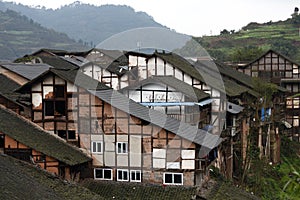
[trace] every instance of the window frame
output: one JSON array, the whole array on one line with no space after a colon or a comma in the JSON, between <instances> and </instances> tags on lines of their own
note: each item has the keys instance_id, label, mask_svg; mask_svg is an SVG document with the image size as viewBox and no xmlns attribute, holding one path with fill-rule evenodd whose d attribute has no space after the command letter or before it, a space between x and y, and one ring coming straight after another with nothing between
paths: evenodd
<instances>
[{"instance_id":1,"label":"window frame","mask_svg":"<svg viewBox=\"0 0 300 200\"><path fill-rule=\"evenodd\" d=\"M94 179L97 180L113 180L113 170L108 168L94 168ZM103 178L97 178L96 175L96 170L101 170L102 172L102 174ZM103 175L105 175L104 171L110 171L110 174L111 178L105 178L105 176Z\"/></svg>"},{"instance_id":2,"label":"window frame","mask_svg":"<svg viewBox=\"0 0 300 200\"><path fill-rule=\"evenodd\" d=\"M141 182L142 180L142 175L141 170L130 170L130 182ZM141 179L138 180L136 179L137 175L136 177L137 173L139 173L139 178ZM134 173L135 177L135 180L132 180L132 176Z\"/></svg>"},{"instance_id":3,"label":"window frame","mask_svg":"<svg viewBox=\"0 0 300 200\"><path fill-rule=\"evenodd\" d=\"M128 169L117 169L117 181L119 181L128 182L130 177L128 176L130 176L129 171ZM127 179L123 179L124 174L125 173L127 173ZM119 174L119 172L122 172L122 178L121 176L122 179L120 179Z\"/></svg>"},{"instance_id":4,"label":"window frame","mask_svg":"<svg viewBox=\"0 0 300 200\"><path fill-rule=\"evenodd\" d=\"M163 173L163 184L168 185L183 185L183 173L179 173L165 172L167 173ZM181 183L175 183L174 178L175 175L180 175L181 177ZM172 175L172 183L167 183L166 180L166 175Z\"/></svg>"},{"instance_id":5,"label":"window frame","mask_svg":"<svg viewBox=\"0 0 300 200\"><path fill-rule=\"evenodd\" d=\"M103 154L103 142L101 141L92 141L91 144L91 152L94 154ZM94 151L94 142L96 145L96 151ZM100 144L101 145L100 150L99 152L98 144Z\"/></svg>"},{"instance_id":6,"label":"window frame","mask_svg":"<svg viewBox=\"0 0 300 200\"><path fill-rule=\"evenodd\" d=\"M128 142L117 142L116 146L116 150L117 154L128 154ZM121 146L121 148L119 148L119 143ZM125 144L125 148L124 150L124 146Z\"/></svg>"}]
</instances>

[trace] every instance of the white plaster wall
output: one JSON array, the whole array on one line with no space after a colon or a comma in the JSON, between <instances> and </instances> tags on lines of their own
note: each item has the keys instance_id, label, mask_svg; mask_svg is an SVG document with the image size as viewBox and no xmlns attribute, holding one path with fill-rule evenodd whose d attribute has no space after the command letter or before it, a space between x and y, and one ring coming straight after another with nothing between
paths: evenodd
<instances>
[{"instance_id":1,"label":"white plaster wall","mask_svg":"<svg viewBox=\"0 0 300 200\"><path fill-rule=\"evenodd\" d=\"M67 92L77 92L77 88L73 83L69 82L67 82Z\"/></svg>"},{"instance_id":2,"label":"white plaster wall","mask_svg":"<svg viewBox=\"0 0 300 200\"><path fill-rule=\"evenodd\" d=\"M148 60L148 76L154 76L155 74L155 58L152 58ZM145 80L146 78L145 76L145 78L143 77Z\"/></svg>"},{"instance_id":3,"label":"white plaster wall","mask_svg":"<svg viewBox=\"0 0 300 200\"><path fill-rule=\"evenodd\" d=\"M98 135L94 134L91 134L91 140L94 141L102 141L102 135L96 134Z\"/></svg>"},{"instance_id":4,"label":"white plaster wall","mask_svg":"<svg viewBox=\"0 0 300 200\"><path fill-rule=\"evenodd\" d=\"M170 169L180 169L180 162L167 162L167 167L165 168Z\"/></svg>"},{"instance_id":5,"label":"white plaster wall","mask_svg":"<svg viewBox=\"0 0 300 200\"><path fill-rule=\"evenodd\" d=\"M138 57L138 66L146 66L146 58L144 57Z\"/></svg>"},{"instance_id":6,"label":"white plaster wall","mask_svg":"<svg viewBox=\"0 0 300 200\"><path fill-rule=\"evenodd\" d=\"M141 138L141 136L130 136L130 145L129 149L130 159L130 166L137 167L141 167L141 163L142 163L141 159L142 155Z\"/></svg>"},{"instance_id":7,"label":"white plaster wall","mask_svg":"<svg viewBox=\"0 0 300 200\"><path fill-rule=\"evenodd\" d=\"M183 75L182 71L175 68L175 78L176 78L183 81Z\"/></svg>"},{"instance_id":8,"label":"white plaster wall","mask_svg":"<svg viewBox=\"0 0 300 200\"><path fill-rule=\"evenodd\" d=\"M157 59L157 74L155 75L164 75L165 74L164 71L164 61L162 59L158 58Z\"/></svg>"},{"instance_id":9,"label":"white plaster wall","mask_svg":"<svg viewBox=\"0 0 300 200\"><path fill-rule=\"evenodd\" d=\"M184 74L184 82L190 85L192 85L192 80L191 76L190 76L186 74Z\"/></svg>"},{"instance_id":10,"label":"white plaster wall","mask_svg":"<svg viewBox=\"0 0 300 200\"><path fill-rule=\"evenodd\" d=\"M116 90L118 89L118 84L119 86L118 82L118 78L112 78L112 82L111 85L112 83L112 88Z\"/></svg>"},{"instance_id":11,"label":"white plaster wall","mask_svg":"<svg viewBox=\"0 0 300 200\"><path fill-rule=\"evenodd\" d=\"M182 169L195 169L195 160L182 160Z\"/></svg>"},{"instance_id":12,"label":"white plaster wall","mask_svg":"<svg viewBox=\"0 0 300 200\"><path fill-rule=\"evenodd\" d=\"M126 167L128 167L128 155L124 155L118 154L117 157L117 166Z\"/></svg>"},{"instance_id":13,"label":"white plaster wall","mask_svg":"<svg viewBox=\"0 0 300 200\"><path fill-rule=\"evenodd\" d=\"M153 162L153 168L165 168L166 167L165 164L165 159L155 159L154 157Z\"/></svg>"},{"instance_id":14,"label":"white plaster wall","mask_svg":"<svg viewBox=\"0 0 300 200\"><path fill-rule=\"evenodd\" d=\"M174 70L172 65L168 63L166 63L166 75L174 76Z\"/></svg>"},{"instance_id":15,"label":"white plaster wall","mask_svg":"<svg viewBox=\"0 0 300 200\"><path fill-rule=\"evenodd\" d=\"M41 103L42 105L42 95L38 93L32 93L32 103L34 107L38 107Z\"/></svg>"},{"instance_id":16,"label":"white plaster wall","mask_svg":"<svg viewBox=\"0 0 300 200\"><path fill-rule=\"evenodd\" d=\"M43 98L45 98L47 94L49 94L51 91L53 94L53 86L43 86Z\"/></svg>"},{"instance_id":17,"label":"white plaster wall","mask_svg":"<svg viewBox=\"0 0 300 200\"><path fill-rule=\"evenodd\" d=\"M115 160L115 152L105 152L104 155L104 162L105 166L114 166L116 165Z\"/></svg>"},{"instance_id":18,"label":"white plaster wall","mask_svg":"<svg viewBox=\"0 0 300 200\"><path fill-rule=\"evenodd\" d=\"M129 75L125 74L121 77L120 82L120 89L124 88L128 86L128 76Z\"/></svg>"},{"instance_id":19,"label":"white plaster wall","mask_svg":"<svg viewBox=\"0 0 300 200\"><path fill-rule=\"evenodd\" d=\"M64 80L56 76L55 77L55 84L63 84L66 82Z\"/></svg>"},{"instance_id":20,"label":"white plaster wall","mask_svg":"<svg viewBox=\"0 0 300 200\"><path fill-rule=\"evenodd\" d=\"M153 157L156 158L166 158L166 150L164 149L158 149L154 148L153 151Z\"/></svg>"},{"instance_id":21,"label":"white plaster wall","mask_svg":"<svg viewBox=\"0 0 300 200\"><path fill-rule=\"evenodd\" d=\"M138 59L137 56L135 56L129 55L129 66L137 66Z\"/></svg>"},{"instance_id":22,"label":"white plaster wall","mask_svg":"<svg viewBox=\"0 0 300 200\"><path fill-rule=\"evenodd\" d=\"M117 135L117 142L128 142L128 136L126 135Z\"/></svg>"},{"instance_id":23,"label":"white plaster wall","mask_svg":"<svg viewBox=\"0 0 300 200\"><path fill-rule=\"evenodd\" d=\"M182 150L181 152L182 156L181 154L182 159L195 159L195 150Z\"/></svg>"}]
</instances>

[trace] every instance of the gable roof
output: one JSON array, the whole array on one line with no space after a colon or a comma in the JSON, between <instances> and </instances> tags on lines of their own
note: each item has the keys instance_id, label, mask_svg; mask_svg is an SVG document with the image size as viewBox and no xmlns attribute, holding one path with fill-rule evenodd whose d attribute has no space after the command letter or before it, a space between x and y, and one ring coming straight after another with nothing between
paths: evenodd
<instances>
[{"instance_id":1,"label":"gable roof","mask_svg":"<svg viewBox=\"0 0 300 200\"><path fill-rule=\"evenodd\" d=\"M2 74L0 74L0 95L8 100L13 102L18 105L23 107L23 105L19 103L22 100L21 96L20 94L14 92L16 89L20 87L20 85L9 78ZM22 96L23 98L27 98L24 96Z\"/></svg>"},{"instance_id":2,"label":"gable roof","mask_svg":"<svg viewBox=\"0 0 300 200\"><path fill-rule=\"evenodd\" d=\"M44 154L54 158L68 165L72 166L84 163L91 161L91 158L86 155L80 151L76 148L68 144L61 139L56 136L52 135L36 125L31 122L4 108L0 105L0 131L21 143Z\"/></svg>"},{"instance_id":3,"label":"gable roof","mask_svg":"<svg viewBox=\"0 0 300 200\"><path fill-rule=\"evenodd\" d=\"M31 80L37 77L41 74L48 70L51 66L47 64L40 63L34 64L13 63L12 63L8 63L4 64L1 64L1 66L8 70L13 72L19 75L28 80Z\"/></svg>"},{"instance_id":4,"label":"gable roof","mask_svg":"<svg viewBox=\"0 0 300 200\"><path fill-rule=\"evenodd\" d=\"M201 90L190 85L172 76L152 76L147 79L145 79L141 81L139 81L129 86L124 88L121 90L119 91L124 91L130 89L135 89L135 88L149 84L162 83L173 88L177 91L181 92L187 96L197 101L203 100L210 97L210 95Z\"/></svg>"},{"instance_id":5,"label":"gable roof","mask_svg":"<svg viewBox=\"0 0 300 200\"><path fill-rule=\"evenodd\" d=\"M5 95L10 94L16 89L20 87L20 85L9 78L2 74L0 74L0 94L4 94Z\"/></svg>"},{"instance_id":6,"label":"gable roof","mask_svg":"<svg viewBox=\"0 0 300 200\"><path fill-rule=\"evenodd\" d=\"M112 89L104 84L86 75L79 70L78 69L74 69L68 70L51 68L48 71L40 75L40 76L25 84L16 90L16 92L24 93L25 91L29 91L32 84L33 84L39 81L44 77L50 74L54 74L63 79L64 80L68 81L77 86L79 86L87 90L92 89L101 90Z\"/></svg>"},{"instance_id":7,"label":"gable roof","mask_svg":"<svg viewBox=\"0 0 300 200\"><path fill-rule=\"evenodd\" d=\"M56 56L39 56L39 57L42 61L42 62L47 64L53 67L53 68L60 69L68 70L73 69L78 69L78 66L71 63L65 60L60 57L55 55Z\"/></svg>"},{"instance_id":8,"label":"gable roof","mask_svg":"<svg viewBox=\"0 0 300 200\"><path fill-rule=\"evenodd\" d=\"M272 53L276 54L292 63L292 64L296 64L296 65L300 66L299 64L294 61L291 60L291 59L284 55L274 50L270 49L268 51L259 57L254 60L243 66L240 66L240 68L246 68L250 66L252 64L256 62L267 55L267 54Z\"/></svg>"},{"instance_id":9,"label":"gable roof","mask_svg":"<svg viewBox=\"0 0 300 200\"><path fill-rule=\"evenodd\" d=\"M197 80L203 82L209 86L222 92L231 97L238 96L242 94L243 93L251 92L250 89L243 86L235 82L228 79L228 78L224 77L218 72L207 67L212 65L215 66L215 65L214 61L210 60L205 61L207 66L203 67L204 60L200 63L195 62L195 66L194 66L186 60L178 55L173 53L160 53L156 52L152 55L158 57L171 64Z\"/></svg>"},{"instance_id":10,"label":"gable roof","mask_svg":"<svg viewBox=\"0 0 300 200\"><path fill-rule=\"evenodd\" d=\"M174 118L169 117L165 114L155 110L141 105L135 102L129 98L115 90L102 90L98 91L94 90L90 90L90 92L112 106L124 112L132 115L136 117L144 120L173 133L183 138L200 145L203 147L207 147L208 151L219 145L223 141L218 135L214 135L204 130L200 129L199 130L196 126L192 126L182 121L180 121ZM204 155L209 152L200 152Z\"/></svg>"}]
</instances>

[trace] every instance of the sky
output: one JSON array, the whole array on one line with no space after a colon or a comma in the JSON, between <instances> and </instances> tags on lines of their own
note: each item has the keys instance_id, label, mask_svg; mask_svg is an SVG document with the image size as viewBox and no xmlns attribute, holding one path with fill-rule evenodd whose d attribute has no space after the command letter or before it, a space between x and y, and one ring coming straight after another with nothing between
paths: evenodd
<instances>
[{"instance_id":1,"label":"sky","mask_svg":"<svg viewBox=\"0 0 300 200\"><path fill-rule=\"evenodd\" d=\"M142 11L147 13L154 18L154 20L178 32L193 36L212 35L217 35L224 29L237 31L251 22L255 22L262 23L272 21L284 20L291 17L295 7L300 7L300 0L108 0L81 0L81 2L96 5L114 4L117 5L128 5L135 9L135 11ZM44 6L48 8L56 9L60 7L74 2L76 0L49 0L45 1L37 0L14 0L14 2L32 6ZM11 2L12 0L3 0Z\"/></svg>"}]
</instances>

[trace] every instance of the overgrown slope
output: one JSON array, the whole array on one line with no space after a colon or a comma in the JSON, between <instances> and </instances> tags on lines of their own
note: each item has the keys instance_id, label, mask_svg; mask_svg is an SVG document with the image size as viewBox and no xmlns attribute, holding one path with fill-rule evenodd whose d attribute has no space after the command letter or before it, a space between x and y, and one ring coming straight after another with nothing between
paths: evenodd
<instances>
[{"instance_id":1,"label":"overgrown slope","mask_svg":"<svg viewBox=\"0 0 300 200\"><path fill-rule=\"evenodd\" d=\"M261 24L253 22L244 27L239 31L229 31L225 29L217 36L206 36L194 38L197 41L208 51L211 56L216 58L221 61L248 62L256 58L264 52L270 49L277 51L300 63L300 34L299 29L300 19L300 15L294 15L293 17L283 21L273 22L269 22ZM188 45L180 52L184 55L184 50L188 50L194 47Z\"/></svg>"}]
</instances>

